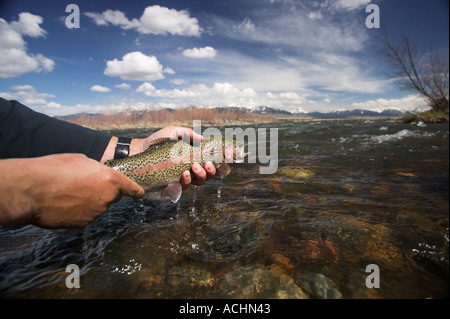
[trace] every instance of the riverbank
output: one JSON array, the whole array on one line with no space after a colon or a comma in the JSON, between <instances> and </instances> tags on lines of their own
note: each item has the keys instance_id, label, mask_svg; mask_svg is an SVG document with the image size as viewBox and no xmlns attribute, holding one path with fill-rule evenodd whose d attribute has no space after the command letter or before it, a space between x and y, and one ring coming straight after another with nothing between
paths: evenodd
<instances>
[{"instance_id":1,"label":"riverbank","mask_svg":"<svg viewBox=\"0 0 450 319\"><path fill-rule=\"evenodd\" d=\"M425 123L448 123L449 121L449 110L447 107L447 110L441 111L437 111L431 110L416 114L414 114L407 116L403 118L403 122L406 123L420 122L421 121Z\"/></svg>"}]
</instances>

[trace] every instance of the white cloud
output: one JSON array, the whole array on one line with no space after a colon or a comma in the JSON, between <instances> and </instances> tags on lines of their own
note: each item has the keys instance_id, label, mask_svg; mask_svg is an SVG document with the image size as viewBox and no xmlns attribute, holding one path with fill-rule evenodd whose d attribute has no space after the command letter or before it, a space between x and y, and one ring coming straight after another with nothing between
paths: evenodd
<instances>
[{"instance_id":1,"label":"white cloud","mask_svg":"<svg viewBox=\"0 0 450 319\"><path fill-rule=\"evenodd\" d=\"M183 51L183 55L187 57L194 58L202 59L205 58L212 58L216 56L217 51L213 48L209 46L206 46L208 47L187 49Z\"/></svg>"},{"instance_id":2,"label":"white cloud","mask_svg":"<svg viewBox=\"0 0 450 319\"><path fill-rule=\"evenodd\" d=\"M49 72L53 70L55 64L54 61L40 54L27 54L27 43L23 40L23 36L40 37L45 37L46 31L39 26L43 21L42 17L30 14L25 12L19 15L19 20L8 23L4 19L0 18L0 69L0 78L9 78L16 77L29 72Z\"/></svg>"},{"instance_id":3,"label":"white cloud","mask_svg":"<svg viewBox=\"0 0 450 319\"><path fill-rule=\"evenodd\" d=\"M156 89L151 83L145 82L139 86L136 90L136 92L143 93L147 95L149 94L145 92L154 92Z\"/></svg>"},{"instance_id":4,"label":"white cloud","mask_svg":"<svg viewBox=\"0 0 450 319\"><path fill-rule=\"evenodd\" d=\"M281 108L291 111L298 110L302 104L306 104L308 102L304 96L300 96L294 92L282 92L278 94L273 94L275 93L268 92L266 95L269 100L263 101L266 103L260 103L274 107Z\"/></svg>"},{"instance_id":5,"label":"white cloud","mask_svg":"<svg viewBox=\"0 0 450 319\"><path fill-rule=\"evenodd\" d=\"M348 10L353 10L366 6L370 3L370 0L338 0L337 2L336 0L335 6L338 8Z\"/></svg>"},{"instance_id":6,"label":"white cloud","mask_svg":"<svg viewBox=\"0 0 450 319\"><path fill-rule=\"evenodd\" d=\"M183 10L179 11L174 9L170 9L156 5L146 7L142 15L139 20L134 18L130 21L123 12L116 10L107 10L102 13L85 12L85 15L91 18L98 25L102 25L106 26L110 24L116 26L118 26L125 30L133 29L142 34L146 34L165 35L169 34L173 35L190 36L200 36L202 30L199 25L197 19L190 17L189 11Z\"/></svg>"},{"instance_id":7,"label":"white cloud","mask_svg":"<svg viewBox=\"0 0 450 319\"><path fill-rule=\"evenodd\" d=\"M235 106L252 107L260 105L268 105L293 110L300 107L301 104L307 104L306 98L301 96L294 92L269 93L258 93L252 88L247 87L242 89L231 83L227 82L217 82L210 86L203 84L198 84L182 89L157 89L151 83L145 82L137 88L136 92L141 93L148 97L156 99L160 103L168 103L172 105L179 106L193 105L218 107L225 106Z\"/></svg>"},{"instance_id":8,"label":"white cloud","mask_svg":"<svg viewBox=\"0 0 450 319\"><path fill-rule=\"evenodd\" d=\"M54 98L55 96L51 94L45 93L38 93L34 87L30 85L18 85L10 88L13 92L0 92L0 97L1 95L4 99L11 100L17 100L26 105L35 105L46 104L48 98Z\"/></svg>"},{"instance_id":9,"label":"white cloud","mask_svg":"<svg viewBox=\"0 0 450 319\"><path fill-rule=\"evenodd\" d=\"M173 35L196 36L200 36L201 32L201 29L198 24L198 20L195 18L191 18L189 12L185 10L178 11L174 9L170 9L156 5L146 8L140 20L141 24L137 31L146 34L160 34L164 35L168 33Z\"/></svg>"},{"instance_id":10,"label":"white cloud","mask_svg":"<svg viewBox=\"0 0 450 319\"><path fill-rule=\"evenodd\" d=\"M423 97L419 95L415 95L411 94L399 99L391 99L379 98L375 100L370 100L362 102L354 103L351 105L355 108L380 112L386 109L391 109L401 111L411 111L419 109L425 109L429 108L426 101Z\"/></svg>"},{"instance_id":11,"label":"white cloud","mask_svg":"<svg viewBox=\"0 0 450 319\"><path fill-rule=\"evenodd\" d=\"M196 94L195 90L190 89L184 90L185 89L179 90L181 89L165 90L159 90L154 87L151 83L146 82L142 84L136 89L136 92L141 93L149 97L164 98L174 99L183 98L195 97L197 93Z\"/></svg>"},{"instance_id":12,"label":"white cloud","mask_svg":"<svg viewBox=\"0 0 450 319\"><path fill-rule=\"evenodd\" d=\"M106 87L98 85L95 85L91 87L90 90L95 92L106 93L112 91L107 87Z\"/></svg>"},{"instance_id":13,"label":"white cloud","mask_svg":"<svg viewBox=\"0 0 450 319\"><path fill-rule=\"evenodd\" d=\"M107 61L107 65L103 73L108 76L118 76L123 80L148 81L153 81L163 79L165 78L164 73L172 74L173 70L169 68L164 69L155 56L147 56L140 52L136 51L127 54L123 56L122 60L115 59L111 61Z\"/></svg>"},{"instance_id":14,"label":"white cloud","mask_svg":"<svg viewBox=\"0 0 450 319\"><path fill-rule=\"evenodd\" d=\"M123 12L116 10L115 11L111 10L107 10L100 14L91 12L86 12L85 15L93 19L94 23L105 26L109 24L122 27L121 28L126 30L139 27L140 24L138 20L134 19L130 21L128 20Z\"/></svg>"},{"instance_id":15,"label":"white cloud","mask_svg":"<svg viewBox=\"0 0 450 319\"><path fill-rule=\"evenodd\" d=\"M246 18L238 25L233 26L233 29L234 28L241 32L246 33L254 32L255 30L255 25L253 21L249 18Z\"/></svg>"},{"instance_id":16,"label":"white cloud","mask_svg":"<svg viewBox=\"0 0 450 319\"><path fill-rule=\"evenodd\" d=\"M60 109L62 108L61 104L54 102L50 102L46 104L46 107L52 109Z\"/></svg>"},{"instance_id":17,"label":"white cloud","mask_svg":"<svg viewBox=\"0 0 450 319\"><path fill-rule=\"evenodd\" d=\"M321 12L319 11L312 11L308 14L308 18L312 20L321 19L323 18Z\"/></svg>"},{"instance_id":18,"label":"white cloud","mask_svg":"<svg viewBox=\"0 0 450 319\"><path fill-rule=\"evenodd\" d=\"M171 75L175 74L175 72L172 68L168 67L166 67L165 69L164 67L163 73L166 73Z\"/></svg>"},{"instance_id":19,"label":"white cloud","mask_svg":"<svg viewBox=\"0 0 450 319\"><path fill-rule=\"evenodd\" d=\"M179 78L170 80L170 83L176 85L182 85L187 83L187 81L183 79L177 79Z\"/></svg>"},{"instance_id":20,"label":"white cloud","mask_svg":"<svg viewBox=\"0 0 450 319\"><path fill-rule=\"evenodd\" d=\"M11 26L14 30L20 34L27 36L34 37L45 37L47 33L44 29L42 29L39 25L43 23L43 18L39 16L26 12L19 13L19 20L11 22Z\"/></svg>"},{"instance_id":21,"label":"white cloud","mask_svg":"<svg viewBox=\"0 0 450 319\"><path fill-rule=\"evenodd\" d=\"M122 83L122 84L115 85L116 88L118 88L126 90L130 89L130 85L126 83Z\"/></svg>"},{"instance_id":22,"label":"white cloud","mask_svg":"<svg viewBox=\"0 0 450 319\"><path fill-rule=\"evenodd\" d=\"M299 96L294 92L283 92L285 93L281 93L280 96L281 98L289 100L298 100L299 98Z\"/></svg>"}]
</instances>

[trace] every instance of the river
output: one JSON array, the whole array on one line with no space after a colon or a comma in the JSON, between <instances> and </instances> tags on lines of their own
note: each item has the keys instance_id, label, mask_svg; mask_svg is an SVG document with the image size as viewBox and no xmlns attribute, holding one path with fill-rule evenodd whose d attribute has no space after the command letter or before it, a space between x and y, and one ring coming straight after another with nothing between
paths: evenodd
<instances>
[{"instance_id":1,"label":"river","mask_svg":"<svg viewBox=\"0 0 450 319\"><path fill-rule=\"evenodd\" d=\"M227 177L208 180L203 186L186 189L177 205L165 200L149 198L137 201L125 197L87 227L74 230L45 230L34 226L0 227L0 296L27 298L386 298L449 298L449 124L410 125L393 120L344 120L346 121L288 122L257 125L253 128L278 128L278 171L273 174L260 174L260 163L235 164ZM66 281L71 272L66 272L67 265L75 265L80 269L79 288L67 288ZM123 136L146 137L153 130L129 130L112 133Z\"/></svg>"}]
</instances>

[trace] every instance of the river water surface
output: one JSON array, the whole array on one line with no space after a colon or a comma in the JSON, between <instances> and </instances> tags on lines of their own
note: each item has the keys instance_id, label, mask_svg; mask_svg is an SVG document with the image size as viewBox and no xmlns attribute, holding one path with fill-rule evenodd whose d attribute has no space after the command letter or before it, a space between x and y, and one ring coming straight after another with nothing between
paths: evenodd
<instances>
[{"instance_id":1,"label":"river water surface","mask_svg":"<svg viewBox=\"0 0 450 319\"><path fill-rule=\"evenodd\" d=\"M265 128L278 127L278 171L274 174L259 174L260 164L235 164L230 174L222 180L217 177L207 181L202 187L190 187L176 204L158 199L133 200L124 198L86 228L73 230L45 230L33 226L0 228L0 297L49 298L448 298L449 264L449 124L410 125L391 120L359 120L292 123L259 124ZM80 268L80 288L66 288L66 265L75 264ZM144 137L150 135L151 130L112 132L122 136ZM367 288L377 284L380 288Z\"/></svg>"}]
</instances>

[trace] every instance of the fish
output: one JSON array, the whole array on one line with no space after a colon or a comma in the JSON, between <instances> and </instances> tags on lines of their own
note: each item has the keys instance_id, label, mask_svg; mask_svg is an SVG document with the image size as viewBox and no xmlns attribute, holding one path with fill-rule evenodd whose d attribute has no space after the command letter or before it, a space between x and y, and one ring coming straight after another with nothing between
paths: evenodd
<instances>
[{"instance_id":1,"label":"fish","mask_svg":"<svg viewBox=\"0 0 450 319\"><path fill-rule=\"evenodd\" d=\"M143 152L126 158L109 160L104 164L120 172L141 186L147 192L162 189L161 196L167 196L171 199L173 203L177 203L182 194L182 188L180 181L183 171L191 169L193 163L197 162L203 167L206 162L211 161L216 169L216 175L224 177L229 174L231 170L229 163L243 162L243 159L248 155L244 151L245 145L236 145L236 140L212 136L201 141L203 142L192 145L184 140L175 140L168 138L161 138L153 141L149 148Z\"/></svg>"}]
</instances>

